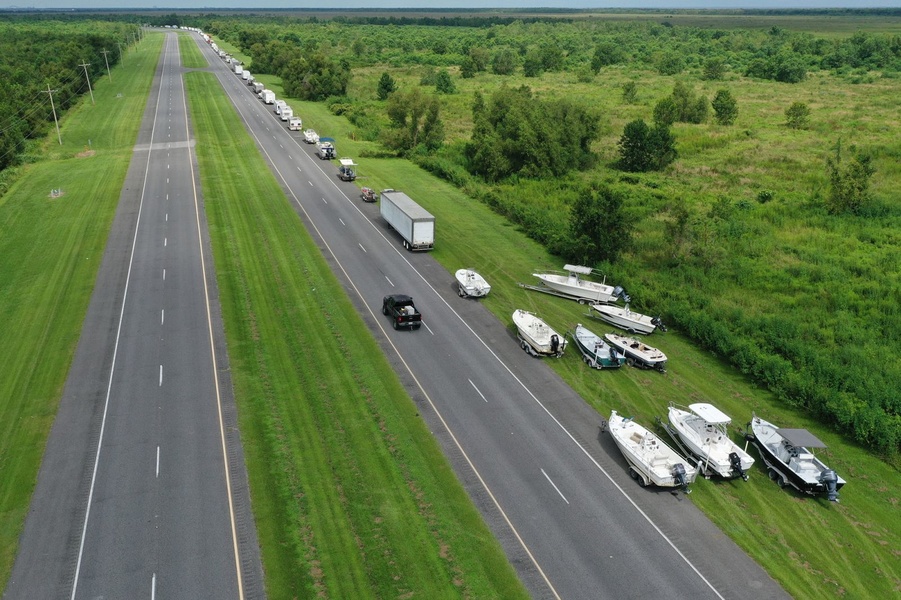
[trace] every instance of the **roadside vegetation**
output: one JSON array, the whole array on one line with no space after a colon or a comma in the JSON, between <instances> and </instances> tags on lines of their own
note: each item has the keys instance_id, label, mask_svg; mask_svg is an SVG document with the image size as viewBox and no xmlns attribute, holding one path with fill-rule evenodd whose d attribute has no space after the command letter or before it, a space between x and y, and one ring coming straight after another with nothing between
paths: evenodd
<instances>
[{"instance_id":1,"label":"roadside vegetation","mask_svg":"<svg viewBox=\"0 0 901 600\"><path fill-rule=\"evenodd\" d=\"M387 360L346 295L244 129L230 126L238 120L234 108L211 73L186 74L203 188L214 255L234 386L268 593L271 598L311 597L356 598L420 597L525 598L526 593L500 547L471 502Z\"/></svg>"},{"instance_id":2,"label":"roadside vegetation","mask_svg":"<svg viewBox=\"0 0 901 600\"><path fill-rule=\"evenodd\" d=\"M400 160L359 114L388 124L387 103L377 100L379 91L394 84L404 94L417 87L427 96L431 66L391 63L354 67L346 97L324 102L290 101L307 126L337 139L342 155L360 157L361 186L403 189L433 212L441 224L441 242L432 254L450 270L472 265L493 283L485 305L506 323L516 307L536 311L562 330L580 321L601 332L606 326L590 322L579 305L518 289L537 267L559 267L565 259L550 252L573 225L568 211L594 183L625 198L625 219L631 226L631 241L617 262L599 262L611 281L626 284L639 306L678 323L677 331L653 339L671 358L668 375L628 370L604 374L587 370L574 352L548 363L604 416L613 408L649 424L665 412L666 403L712 402L733 416L736 440L753 412L782 425L809 428L829 445L823 459L849 480L839 505L782 490L768 480L759 460L749 482L698 482L691 499L796 598L892 596L901 588L901 540L896 525L900 477L895 451L874 436L857 444L851 427L839 427L766 376L717 346L717 338L739 340L738 349L755 356L755 332L781 351L758 355L776 363L789 362L781 371L820 389L846 379L897 382L883 353L895 353L889 320L897 309L893 204L890 190L898 172L888 159L896 145L890 108L896 91L890 68L869 74L869 85L839 72L815 71L798 84L763 82L730 71L728 88L738 107L735 125L673 123L680 158L660 173L630 174L617 168L617 145L626 124L638 118L654 123L654 109L661 99L672 97L679 79L631 66L601 71L597 79L581 83L571 72L546 73L537 79L514 74L503 82L486 72L473 78L454 77L457 94L440 96L445 139L437 153L415 152L404 154L448 181L443 185L407 160ZM597 166L556 179L517 177L492 184L467 170L465 145L473 138L473 94L525 85L544 99L563 93L601 111L601 136L592 144ZM847 166L865 144L875 164L866 217L829 210L830 163ZM871 334L881 345L857 349L867 360L844 360L839 379L790 361L820 357L835 361L834 353L809 354L807 337L812 333L840 349L842 336ZM817 106L824 123L811 119L811 130L787 127L784 113L796 100ZM689 89L712 100L725 81L706 82L699 62ZM857 306L848 316L822 304L840 290ZM821 144L837 128L856 138L856 149ZM377 47L372 34L331 23L329 28ZM424 43L421 51L408 53L421 62L445 60ZM320 24L298 24L292 30L299 39L310 39ZM284 95L277 76L256 75L280 96ZM451 35L423 30L411 34L451 40ZM332 38L329 45L337 54L351 47ZM401 40L400 28L386 28Z\"/></svg>"},{"instance_id":3,"label":"roadside vegetation","mask_svg":"<svg viewBox=\"0 0 901 600\"><path fill-rule=\"evenodd\" d=\"M15 168L13 182L0 198L0 318L3 324L3 342L0 346L0 587L8 580L48 435L54 419L87 308L134 147L161 46L161 36L149 36L143 43L124 51L123 62L112 70L113 83L105 75L93 80L95 105L86 96L72 100L60 124L63 145L59 145L55 131L31 143L25 164ZM67 78L78 78L77 67L73 65Z\"/></svg>"},{"instance_id":4,"label":"roadside vegetation","mask_svg":"<svg viewBox=\"0 0 901 600\"><path fill-rule=\"evenodd\" d=\"M323 101L333 113L349 119L353 138L375 142L361 151L361 158L395 155L407 156L508 218L557 256L553 264L581 257L572 209L578 199L600 188L623 200L618 217L629 224L615 258L594 263L631 292L637 308L660 313L703 347L723 357L781 399L897 464L901 434L899 289L897 230L900 213L893 195L898 179L898 122L894 111L901 69L901 38L897 34L853 31L853 17L846 36L794 32L777 25L758 29L679 27L664 18L654 21L531 18L520 20L460 18L449 28L433 22L351 17L324 22L210 18L198 24L238 46L276 76L295 78L299 57L325 52L331 66L322 73L345 68L346 89ZM386 81L396 90L385 94Z\"/></svg>"}]
</instances>

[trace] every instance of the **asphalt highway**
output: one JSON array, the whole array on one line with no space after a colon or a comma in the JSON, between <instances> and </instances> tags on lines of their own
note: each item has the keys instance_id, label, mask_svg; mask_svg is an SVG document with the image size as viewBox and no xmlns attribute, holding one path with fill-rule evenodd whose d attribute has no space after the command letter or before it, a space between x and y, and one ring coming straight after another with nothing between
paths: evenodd
<instances>
[{"instance_id":1,"label":"asphalt highway","mask_svg":"<svg viewBox=\"0 0 901 600\"><path fill-rule=\"evenodd\" d=\"M458 475L535 598L787 598L777 584L682 495L640 487L628 477L625 463L608 434L601 433L602 418L541 361L522 353L511 329L475 302L457 297L453 276L427 254L403 251L400 238L378 215L378 206L361 203L357 186L337 180L337 164L315 158L312 146L302 144L300 132L290 132L267 105L197 37L222 85L286 193L391 362L456 469ZM380 310L382 297L389 293L411 294L425 317L420 331L394 331ZM442 244L442 223L436 223L436 244ZM403 192L403 181L393 186Z\"/></svg>"},{"instance_id":2,"label":"asphalt highway","mask_svg":"<svg viewBox=\"0 0 901 600\"><path fill-rule=\"evenodd\" d=\"M262 596L260 563L252 519L248 518L246 479L237 438L225 432L234 413L230 382L219 373L228 367L198 183L176 34L168 34L165 41L142 128L59 411L49 441L6 598L240 598Z\"/></svg>"}]
</instances>

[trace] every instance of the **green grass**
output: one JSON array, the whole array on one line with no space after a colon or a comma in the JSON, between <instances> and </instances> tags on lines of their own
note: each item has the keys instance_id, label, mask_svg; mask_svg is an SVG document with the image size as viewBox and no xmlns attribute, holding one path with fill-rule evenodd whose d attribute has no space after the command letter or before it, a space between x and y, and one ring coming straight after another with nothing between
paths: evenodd
<instances>
[{"instance_id":1,"label":"green grass","mask_svg":"<svg viewBox=\"0 0 901 600\"><path fill-rule=\"evenodd\" d=\"M232 373L269 598L320 597L342 598L442 597L509 598L527 596L495 539L487 529L383 355L244 130L228 126L237 119L232 106L210 73L191 73L186 76L226 332Z\"/></svg>"},{"instance_id":2,"label":"green grass","mask_svg":"<svg viewBox=\"0 0 901 600\"><path fill-rule=\"evenodd\" d=\"M139 45L127 51L122 64L113 69L113 82L104 77L94 83L95 106L87 95L61 119L62 146L58 144L55 130L43 143L43 158L22 168L18 179L0 201L0 320L3 324L3 342L0 346L0 581L5 585L10 573L49 431L54 419L125 178L160 51L162 36L150 35ZM50 198L50 189L62 189L61 197Z\"/></svg>"},{"instance_id":3,"label":"green grass","mask_svg":"<svg viewBox=\"0 0 901 600\"><path fill-rule=\"evenodd\" d=\"M848 480L837 505L778 489L758 463L747 482L697 482L691 498L719 527L754 558L796 598L845 597L849 598L892 597L901 589L901 536L897 521L901 476L898 471L835 433L780 403L772 394L760 388L712 354L700 350L677 332L653 336L652 340L671 357L667 375L628 369L602 373L585 368L575 350L548 364L603 416L614 408L652 426L654 416L665 416L667 403L711 402L734 417L734 439L741 440L739 431L754 412L783 426L808 428L829 445L824 460ZM511 313L517 308L532 310L546 318L553 327L566 330L579 321L600 334L610 327L585 317L585 306L518 288L516 282L534 282L530 275L537 268L559 268L562 262L489 209L408 162L397 159L359 158L360 184L380 189L391 187L405 191L437 216L437 247L431 254L451 272L461 267L474 267L492 283L492 294L482 301L500 320L512 328ZM336 138L340 154L356 157L364 150L377 150L376 144L351 140L353 127L320 104L290 100L306 126ZM735 301L750 301L745 293ZM266 84L274 90L275 80Z\"/></svg>"},{"instance_id":4,"label":"green grass","mask_svg":"<svg viewBox=\"0 0 901 600\"><path fill-rule=\"evenodd\" d=\"M179 33L178 36L181 65L186 68L197 68L201 69L209 66L208 62L198 46L193 34L183 33Z\"/></svg>"}]
</instances>

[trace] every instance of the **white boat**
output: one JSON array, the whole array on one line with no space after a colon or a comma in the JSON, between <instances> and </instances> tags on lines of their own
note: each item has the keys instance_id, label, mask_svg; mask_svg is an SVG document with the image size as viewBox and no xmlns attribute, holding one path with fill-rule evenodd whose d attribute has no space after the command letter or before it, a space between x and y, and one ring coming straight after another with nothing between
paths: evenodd
<instances>
[{"instance_id":1,"label":"white boat","mask_svg":"<svg viewBox=\"0 0 901 600\"><path fill-rule=\"evenodd\" d=\"M304 142L310 144L316 144L319 140L319 136L315 130L311 129L304 130Z\"/></svg>"},{"instance_id":2,"label":"white boat","mask_svg":"<svg viewBox=\"0 0 901 600\"><path fill-rule=\"evenodd\" d=\"M750 424L750 431L746 435L747 439L757 447L763 461L768 466L768 476L782 487L790 485L800 491L814 496L825 494L830 501L838 502L838 490L845 484L845 480L840 477L812 453L811 448L826 448L825 444L805 429L788 429L780 428L754 415Z\"/></svg>"},{"instance_id":3,"label":"white boat","mask_svg":"<svg viewBox=\"0 0 901 600\"><path fill-rule=\"evenodd\" d=\"M567 344L564 336L560 335L549 326L540 318L532 313L518 309L513 314L512 318L518 330L520 343L523 350L533 356L548 356L561 357Z\"/></svg>"},{"instance_id":4,"label":"white boat","mask_svg":"<svg viewBox=\"0 0 901 600\"><path fill-rule=\"evenodd\" d=\"M698 458L698 468L707 478L712 473L724 478L742 477L746 482L748 478L747 472L753 464L754 459L737 445L729 436L727 428L731 418L709 403L697 403L689 405L686 409L671 403L668 409L668 418L670 426L666 428L672 436L673 432L688 452Z\"/></svg>"},{"instance_id":5,"label":"white boat","mask_svg":"<svg viewBox=\"0 0 901 600\"><path fill-rule=\"evenodd\" d=\"M607 333L604 338L614 347L625 355L627 364L638 367L655 369L661 372L666 372L667 357L663 352L656 348L647 345L637 339L613 333Z\"/></svg>"},{"instance_id":6,"label":"white boat","mask_svg":"<svg viewBox=\"0 0 901 600\"><path fill-rule=\"evenodd\" d=\"M630 476L638 481L641 486L653 485L661 487L681 487L688 492L687 487L697 477L697 470L684 458L664 443L653 433L629 418L622 418L614 409L607 423L607 428L629 465Z\"/></svg>"},{"instance_id":7,"label":"white boat","mask_svg":"<svg viewBox=\"0 0 901 600\"><path fill-rule=\"evenodd\" d=\"M625 356L608 344L601 338L586 328L581 324L577 324L572 335L576 345L583 357L583 361L590 366L597 369L621 367L625 361Z\"/></svg>"},{"instance_id":8,"label":"white boat","mask_svg":"<svg viewBox=\"0 0 901 600\"><path fill-rule=\"evenodd\" d=\"M599 318L615 326L632 333L651 334L658 328L662 331L667 331L659 317L652 317L632 311L628 303L623 307L606 304L592 304L591 308L595 310L598 314Z\"/></svg>"},{"instance_id":9,"label":"white boat","mask_svg":"<svg viewBox=\"0 0 901 600\"><path fill-rule=\"evenodd\" d=\"M579 300L581 302L590 301L596 303L611 303L622 297L628 302L628 297L620 286L616 287L593 281L582 279L579 275L591 275L594 271L591 267L572 265L566 264L564 268L565 273L533 273L533 276L538 278L551 291L563 296Z\"/></svg>"},{"instance_id":10,"label":"white boat","mask_svg":"<svg viewBox=\"0 0 901 600\"><path fill-rule=\"evenodd\" d=\"M460 269L455 272L455 277L458 283L458 295L461 297L485 297L490 291L491 287L483 277L472 269Z\"/></svg>"}]
</instances>

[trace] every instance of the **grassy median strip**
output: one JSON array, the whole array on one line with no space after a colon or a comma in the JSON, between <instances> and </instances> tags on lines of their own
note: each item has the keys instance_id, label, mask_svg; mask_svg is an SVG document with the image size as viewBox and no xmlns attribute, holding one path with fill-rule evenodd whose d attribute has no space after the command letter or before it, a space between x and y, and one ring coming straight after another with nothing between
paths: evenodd
<instances>
[{"instance_id":1,"label":"grassy median strip","mask_svg":"<svg viewBox=\"0 0 901 600\"><path fill-rule=\"evenodd\" d=\"M254 509L270 597L388 598L393 597L525 597L525 592L501 550L467 496L406 392L262 159L212 75L198 72L186 75L204 193Z\"/></svg>"},{"instance_id":2,"label":"grassy median strip","mask_svg":"<svg viewBox=\"0 0 901 600\"><path fill-rule=\"evenodd\" d=\"M127 50L123 62L112 71L112 83L105 77L93 82L95 104L86 96L61 121L61 146L54 130L44 144L41 159L22 168L22 174L0 201L0 319L3 325L3 342L0 346L0 581L5 585L11 571L20 532L27 513L42 456L79 336L134 146L161 47L162 36L149 34L138 47Z\"/></svg>"},{"instance_id":3,"label":"grassy median strip","mask_svg":"<svg viewBox=\"0 0 901 600\"><path fill-rule=\"evenodd\" d=\"M186 68L196 68L201 69L209 66L208 62L201 52L193 34L185 33L179 33L178 36L181 65Z\"/></svg>"}]
</instances>

